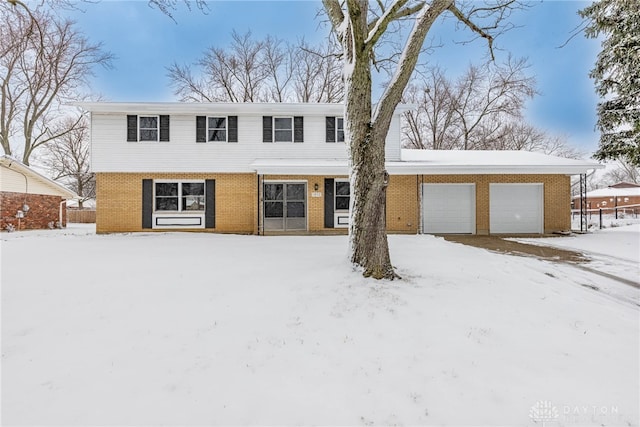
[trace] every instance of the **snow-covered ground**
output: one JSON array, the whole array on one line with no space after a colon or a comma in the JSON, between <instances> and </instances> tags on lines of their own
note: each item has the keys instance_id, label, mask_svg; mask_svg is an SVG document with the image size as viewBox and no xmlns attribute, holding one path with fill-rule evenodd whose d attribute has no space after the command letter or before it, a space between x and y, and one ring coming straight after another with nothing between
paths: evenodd
<instances>
[{"instance_id":1,"label":"snow-covered ground","mask_svg":"<svg viewBox=\"0 0 640 427\"><path fill-rule=\"evenodd\" d=\"M538 245L551 246L564 249L574 250L584 254L590 261L585 267L632 282L640 287L640 223L625 225L619 223L610 228L598 229L592 229L586 234L574 234L570 236L543 238L522 238L512 239L520 242ZM598 287L603 292L632 301L640 306L640 292L616 281L602 281Z\"/></svg>"},{"instance_id":2,"label":"snow-covered ground","mask_svg":"<svg viewBox=\"0 0 640 427\"><path fill-rule=\"evenodd\" d=\"M616 281L568 265L494 253L428 236L390 236L391 253L403 280L391 282L364 280L346 261L346 237L265 237L178 233L97 235L87 226L73 224L66 230L1 234L2 324L2 425L467 425L626 426L640 423L639 310L633 299L620 299L591 289ZM563 240L572 244L614 248L616 244L599 244L627 233L623 227ZM638 227L629 232L640 235Z\"/></svg>"}]
</instances>

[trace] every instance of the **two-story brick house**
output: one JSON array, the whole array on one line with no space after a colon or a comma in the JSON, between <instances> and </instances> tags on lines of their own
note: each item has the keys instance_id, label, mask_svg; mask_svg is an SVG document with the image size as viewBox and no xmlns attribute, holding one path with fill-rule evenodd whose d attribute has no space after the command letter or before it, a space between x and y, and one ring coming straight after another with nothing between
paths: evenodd
<instances>
[{"instance_id":1,"label":"two-story brick house","mask_svg":"<svg viewBox=\"0 0 640 427\"><path fill-rule=\"evenodd\" d=\"M92 167L97 179L97 233L155 230L196 230L227 233L267 234L271 233L326 234L347 232L350 197L348 174L348 153L345 141L342 104L138 103L78 103L91 113ZM401 115L408 107L402 106L396 111L386 143L386 161L390 179L387 194L386 228L392 233L541 233L570 229L570 177L600 166L594 163L525 152L469 152L401 150Z\"/></svg>"}]
</instances>

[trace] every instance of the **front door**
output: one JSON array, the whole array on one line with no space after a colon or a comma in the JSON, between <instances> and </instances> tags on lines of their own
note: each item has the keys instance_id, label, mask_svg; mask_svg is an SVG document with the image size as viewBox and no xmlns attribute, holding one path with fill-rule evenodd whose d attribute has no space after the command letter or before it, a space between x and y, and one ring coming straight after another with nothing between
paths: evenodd
<instances>
[{"instance_id":1,"label":"front door","mask_svg":"<svg viewBox=\"0 0 640 427\"><path fill-rule=\"evenodd\" d=\"M268 182L264 184L263 194L264 206L264 229L268 231L286 231L307 230L306 211L306 183L300 183Z\"/></svg>"}]
</instances>

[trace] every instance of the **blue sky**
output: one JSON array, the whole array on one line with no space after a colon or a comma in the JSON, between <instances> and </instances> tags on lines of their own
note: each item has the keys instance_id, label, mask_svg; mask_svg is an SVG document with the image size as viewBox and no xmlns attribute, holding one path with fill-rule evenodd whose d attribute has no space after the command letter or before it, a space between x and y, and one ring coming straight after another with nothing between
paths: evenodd
<instances>
[{"instance_id":1,"label":"blue sky","mask_svg":"<svg viewBox=\"0 0 640 427\"><path fill-rule=\"evenodd\" d=\"M328 31L317 16L322 3L314 0L259 0L211 1L209 13L205 14L195 8L191 11L181 5L174 15L175 22L157 10L149 7L146 1L103 1L93 4L85 4L82 12L69 13L92 42L103 42L104 48L116 56L113 70L98 69L92 81L92 90L112 101L175 101L165 70L172 62L194 63L209 46L227 47L232 29L242 33L250 30L258 38L270 34L279 38L294 41L304 38L313 43L324 40ZM532 7L514 14L511 19L518 27L497 39L497 59L505 58L508 51L517 57L527 57L531 65L530 71L536 78L541 95L528 103L527 118L534 124L552 133L567 135L571 144L591 154L597 147L598 135L595 130L597 97L588 75L597 54L599 43L579 35L571 40L567 46L560 48L570 37L572 30L581 22L576 12L591 2L580 0L538 0L532 2ZM436 24L430 34L443 46L435 50L429 60L445 68L452 76L461 73L469 63L481 61L486 53L486 44L479 40L464 46L454 42L469 39L469 32L455 31L455 21L448 19Z\"/></svg>"}]
</instances>

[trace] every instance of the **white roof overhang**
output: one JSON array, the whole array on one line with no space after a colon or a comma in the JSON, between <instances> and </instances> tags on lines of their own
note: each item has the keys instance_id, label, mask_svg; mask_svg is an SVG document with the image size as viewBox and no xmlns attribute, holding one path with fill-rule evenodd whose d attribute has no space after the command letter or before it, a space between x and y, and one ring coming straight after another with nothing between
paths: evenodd
<instances>
[{"instance_id":1,"label":"white roof overhang","mask_svg":"<svg viewBox=\"0 0 640 427\"><path fill-rule=\"evenodd\" d=\"M228 114L255 114L266 115L270 114L309 115L344 115L344 104L332 103L228 103L224 102L210 103L195 102L191 103L179 102L75 102L70 104L92 112L102 113L137 114L209 114L221 113Z\"/></svg>"},{"instance_id":2,"label":"white roof overhang","mask_svg":"<svg viewBox=\"0 0 640 427\"><path fill-rule=\"evenodd\" d=\"M576 175L586 173L589 169L594 169L593 165L586 166L578 165L518 165L514 166L500 165L462 165L440 164L429 162L412 162L396 161L394 162L386 162L386 169L390 175L481 175L504 174L551 174ZM276 175L280 174L291 175L349 175L348 162L345 160L319 160L297 159L263 159L254 161L250 167L259 174Z\"/></svg>"},{"instance_id":3,"label":"white roof overhang","mask_svg":"<svg viewBox=\"0 0 640 427\"><path fill-rule=\"evenodd\" d=\"M77 194L58 183L48 178L9 156L5 155L0 156L0 166L8 168L6 169L14 170L22 174L28 179L32 179L40 181L48 187L52 189L52 192L66 200L71 199L78 198Z\"/></svg>"}]
</instances>

